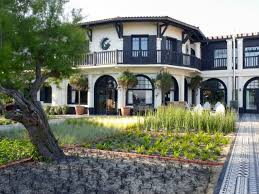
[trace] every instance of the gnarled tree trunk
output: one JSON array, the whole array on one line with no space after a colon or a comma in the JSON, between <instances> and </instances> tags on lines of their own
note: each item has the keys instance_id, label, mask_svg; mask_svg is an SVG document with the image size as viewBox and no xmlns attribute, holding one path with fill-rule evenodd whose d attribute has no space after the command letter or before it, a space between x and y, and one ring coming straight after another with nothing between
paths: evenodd
<instances>
[{"instance_id":1,"label":"gnarled tree trunk","mask_svg":"<svg viewBox=\"0 0 259 194\"><path fill-rule=\"evenodd\" d=\"M51 130L46 116L40 104L40 107L37 107L38 111L37 109L36 111L32 110L32 114L25 115L26 119L22 122L25 127L28 131L31 140L37 149L40 155L47 159L56 160L60 159L64 157L64 153L63 152L60 148L58 144L58 142L54 136Z\"/></svg>"},{"instance_id":2,"label":"gnarled tree trunk","mask_svg":"<svg viewBox=\"0 0 259 194\"><path fill-rule=\"evenodd\" d=\"M29 136L32 142L41 156L46 159L55 160L59 160L65 156L62 150L59 146L57 141L52 132L49 125L47 117L39 101L33 100L28 100L18 92L13 90L6 90L6 93L8 93L14 98L15 102L18 106L18 109L6 111L4 109L3 112L6 118L22 123L27 130L28 130Z\"/></svg>"}]
</instances>

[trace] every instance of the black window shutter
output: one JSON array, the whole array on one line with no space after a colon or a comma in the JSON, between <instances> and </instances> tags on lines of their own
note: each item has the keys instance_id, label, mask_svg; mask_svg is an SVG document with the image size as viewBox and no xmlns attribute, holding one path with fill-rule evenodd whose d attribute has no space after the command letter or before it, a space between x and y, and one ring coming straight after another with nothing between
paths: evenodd
<instances>
[{"instance_id":1,"label":"black window shutter","mask_svg":"<svg viewBox=\"0 0 259 194\"><path fill-rule=\"evenodd\" d=\"M52 88L50 87L46 87L45 90L45 95L46 99L45 99L47 103L52 103Z\"/></svg>"},{"instance_id":2,"label":"black window shutter","mask_svg":"<svg viewBox=\"0 0 259 194\"><path fill-rule=\"evenodd\" d=\"M43 86L40 90L40 101L45 101L45 88Z\"/></svg>"},{"instance_id":3,"label":"black window shutter","mask_svg":"<svg viewBox=\"0 0 259 194\"><path fill-rule=\"evenodd\" d=\"M126 64L130 63L131 56L132 46L132 40L131 36L124 36L123 39L123 60L125 61L122 61Z\"/></svg>"},{"instance_id":4,"label":"black window shutter","mask_svg":"<svg viewBox=\"0 0 259 194\"><path fill-rule=\"evenodd\" d=\"M156 52L157 48L157 36L153 35L150 35L148 39L148 45L149 55L150 63L152 63L156 64L157 62L157 50Z\"/></svg>"},{"instance_id":5,"label":"black window shutter","mask_svg":"<svg viewBox=\"0 0 259 194\"><path fill-rule=\"evenodd\" d=\"M174 52L180 52L176 49L180 46L177 44L179 44L177 39L172 39L172 48ZM181 44L181 41L180 42Z\"/></svg>"},{"instance_id":6,"label":"black window shutter","mask_svg":"<svg viewBox=\"0 0 259 194\"><path fill-rule=\"evenodd\" d=\"M67 104L71 104L71 97L72 89L70 85L68 83L67 90Z\"/></svg>"},{"instance_id":7,"label":"black window shutter","mask_svg":"<svg viewBox=\"0 0 259 194\"><path fill-rule=\"evenodd\" d=\"M178 40L176 40L177 47L176 52L178 53L182 53L182 41Z\"/></svg>"}]
</instances>

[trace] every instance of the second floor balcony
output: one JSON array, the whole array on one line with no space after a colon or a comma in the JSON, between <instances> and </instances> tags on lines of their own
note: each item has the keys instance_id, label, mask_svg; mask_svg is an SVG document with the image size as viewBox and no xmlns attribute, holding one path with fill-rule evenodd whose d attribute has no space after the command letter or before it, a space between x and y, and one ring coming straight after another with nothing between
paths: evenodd
<instances>
[{"instance_id":1,"label":"second floor balcony","mask_svg":"<svg viewBox=\"0 0 259 194\"><path fill-rule=\"evenodd\" d=\"M78 61L76 65L85 66L96 66L101 65L122 64L126 64L130 65L139 64L161 64L192 68L201 69L201 60L195 56L176 52L168 50L158 50L152 51L146 50L130 51L117 50L113 51L96 52L87 54L83 56L82 60Z\"/></svg>"}]
</instances>

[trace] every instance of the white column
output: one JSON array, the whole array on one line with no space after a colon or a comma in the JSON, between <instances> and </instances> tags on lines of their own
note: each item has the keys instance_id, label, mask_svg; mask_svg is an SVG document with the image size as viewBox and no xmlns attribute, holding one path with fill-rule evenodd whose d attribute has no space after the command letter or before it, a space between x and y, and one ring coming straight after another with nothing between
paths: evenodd
<instances>
[{"instance_id":1,"label":"white column","mask_svg":"<svg viewBox=\"0 0 259 194\"><path fill-rule=\"evenodd\" d=\"M195 54L197 58L201 59L201 48L200 44L201 46L200 42L196 42L198 43L194 43L195 49Z\"/></svg>"},{"instance_id":2,"label":"white column","mask_svg":"<svg viewBox=\"0 0 259 194\"><path fill-rule=\"evenodd\" d=\"M157 50L161 50L161 38L157 38Z\"/></svg>"},{"instance_id":3,"label":"white column","mask_svg":"<svg viewBox=\"0 0 259 194\"><path fill-rule=\"evenodd\" d=\"M227 105L230 106L230 101L232 100L233 92L233 80L232 76L229 76L227 82Z\"/></svg>"},{"instance_id":4,"label":"white column","mask_svg":"<svg viewBox=\"0 0 259 194\"><path fill-rule=\"evenodd\" d=\"M238 104L240 108L243 108L244 104L243 106L243 77L239 76L237 82L237 87L236 87L238 90Z\"/></svg>"},{"instance_id":5,"label":"white column","mask_svg":"<svg viewBox=\"0 0 259 194\"><path fill-rule=\"evenodd\" d=\"M119 88L118 91L118 109L119 109L125 106L126 104L126 90L123 88Z\"/></svg>"},{"instance_id":6,"label":"white column","mask_svg":"<svg viewBox=\"0 0 259 194\"><path fill-rule=\"evenodd\" d=\"M188 99L188 104L191 105L192 105L192 89L188 88L187 92L188 90L188 98L187 101Z\"/></svg>"},{"instance_id":7,"label":"white column","mask_svg":"<svg viewBox=\"0 0 259 194\"><path fill-rule=\"evenodd\" d=\"M155 88L154 93L154 107L156 108L162 105L162 94L161 89L157 88Z\"/></svg>"},{"instance_id":8,"label":"white column","mask_svg":"<svg viewBox=\"0 0 259 194\"><path fill-rule=\"evenodd\" d=\"M94 88L93 75L88 75L88 108L94 108Z\"/></svg>"},{"instance_id":9,"label":"white column","mask_svg":"<svg viewBox=\"0 0 259 194\"><path fill-rule=\"evenodd\" d=\"M196 91L196 105L200 104L200 88L197 88Z\"/></svg>"},{"instance_id":10,"label":"white column","mask_svg":"<svg viewBox=\"0 0 259 194\"><path fill-rule=\"evenodd\" d=\"M55 106L59 105L59 92L57 86L53 84L51 84L52 92L52 105Z\"/></svg>"},{"instance_id":11,"label":"white column","mask_svg":"<svg viewBox=\"0 0 259 194\"><path fill-rule=\"evenodd\" d=\"M184 77L185 79L184 75L179 76L179 79L177 80L179 84L179 101L184 101L184 97L185 93L184 95L185 89L185 81Z\"/></svg>"},{"instance_id":12,"label":"white column","mask_svg":"<svg viewBox=\"0 0 259 194\"><path fill-rule=\"evenodd\" d=\"M232 39L228 39L226 40L227 42L227 70L232 70L232 58L233 54L232 47Z\"/></svg>"},{"instance_id":13,"label":"white column","mask_svg":"<svg viewBox=\"0 0 259 194\"><path fill-rule=\"evenodd\" d=\"M237 39L237 51L238 49L237 53L238 57L237 55L238 61L238 70L242 70L243 68L243 39L241 38L242 39Z\"/></svg>"}]
</instances>

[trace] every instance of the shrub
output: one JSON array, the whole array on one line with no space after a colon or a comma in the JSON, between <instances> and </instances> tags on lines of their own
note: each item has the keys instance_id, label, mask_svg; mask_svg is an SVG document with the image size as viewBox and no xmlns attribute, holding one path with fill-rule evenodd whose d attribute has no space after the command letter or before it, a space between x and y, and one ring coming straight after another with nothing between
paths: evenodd
<instances>
[{"instance_id":1,"label":"shrub","mask_svg":"<svg viewBox=\"0 0 259 194\"><path fill-rule=\"evenodd\" d=\"M68 106L64 105L65 106L46 106L44 109L47 115L63 115L68 113Z\"/></svg>"},{"instance_id":2,"label":"shrub","mask_svg":"<svg viewBox=\"0 0 259 194\"><path fill-rule=\"evenodd\" d=\"M62 113L63 115L68 114L69 107L65 105L64 105L60 108L62 109Z\"/></svg>"}]
</instances>

